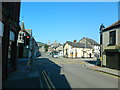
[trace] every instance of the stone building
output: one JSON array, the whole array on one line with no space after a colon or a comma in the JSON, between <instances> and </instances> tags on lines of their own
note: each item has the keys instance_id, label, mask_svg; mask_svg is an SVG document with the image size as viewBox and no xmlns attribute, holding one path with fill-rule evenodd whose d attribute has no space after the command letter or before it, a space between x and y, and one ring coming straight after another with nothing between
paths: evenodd
<instances>
[{"instance_id":1,"label":"stone building","mask_svg":"<svg viewBox=\"0 0 120 90\"><path fill-rule=\"evenodd\" d=\"M100 35L101 49L102 64L102 66L104 66L115 69L120 69L120 20L107 27L106 28L101 26L99 26L103 28L100 28Z\"/></svg>"},{"instance_id":2,"label":"stone building","mask_svg":"<svg viewBox=\"0 0 120 90\"><path fill-rule=\"evenodd\" d=\"M18 33L20 29L19 23L20 21L19 22L20 12L20 4L22 3L18 2L4 2L0 3L1 6L2 4L2 19L0 19L0 26L2 26L2 28L0 31L0 33L2 29L2 33L4 34L1 35L2 51L2 77L3 81L7 79L7 78L10 74L12 72L16 70L16 60L17 56L16 58L17 54L17 41Z\"/></svg>"}]
</instances>

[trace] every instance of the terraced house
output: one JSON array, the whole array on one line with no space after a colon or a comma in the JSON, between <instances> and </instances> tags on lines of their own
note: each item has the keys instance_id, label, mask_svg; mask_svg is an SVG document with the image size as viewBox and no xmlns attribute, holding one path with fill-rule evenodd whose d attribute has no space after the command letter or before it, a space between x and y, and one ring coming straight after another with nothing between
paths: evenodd
<instances>
[{"instance_id":1,"label":"terraced house","mask_svg":"<svg viewBox=\"0 0 120 90\"><path fill-rule=\"evenodd\" d=\"M100 28L100 35L101 49L102 64L102 66L104 66L115 69L120 69L120 20L116 22L109 26L105 28L103 27L104 28Z\"/></svg>"},{"instance_id":2,"label":"terraced house","mask_svg":"<svg viewBox=\"0 0 120 90\"><path fill-rule=\"evenodd\" d=\"M67 41L64 45L63 52L64 50L64 56L70 58L76 58L89 57L93 57L92 51L93 51L92 47L86 44L86 45L82 43L76 42L76 40L74 40L74 42Z\"/></svg>"},{"instance_id":3,"label":"terraced house","mask_svg":"<svg viewBox=\"0 0 120 90\"><path fill-rule=\"evenodd\" d=\"M100 44L98 43L94 40L87 37L83 37L79 42L85 44L86 44L92 47L93 51L92 50L93 56L94 57L99 57L100 55Z\"/></svg>"}]
</instances>

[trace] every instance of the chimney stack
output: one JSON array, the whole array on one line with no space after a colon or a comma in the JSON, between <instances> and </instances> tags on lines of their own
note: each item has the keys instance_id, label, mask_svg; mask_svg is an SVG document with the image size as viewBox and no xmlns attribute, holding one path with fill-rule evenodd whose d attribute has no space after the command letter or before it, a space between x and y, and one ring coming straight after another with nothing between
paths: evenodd
<instances>
[{"instance_id":1,"label":"chimney stack","mask_svg":"<svg viewBox=\"0 0 120 90\"><path fill-rule=\"evenodd\" d=\"M74 40L74 43L78 41Z\"/></svg>"}]
</instances>

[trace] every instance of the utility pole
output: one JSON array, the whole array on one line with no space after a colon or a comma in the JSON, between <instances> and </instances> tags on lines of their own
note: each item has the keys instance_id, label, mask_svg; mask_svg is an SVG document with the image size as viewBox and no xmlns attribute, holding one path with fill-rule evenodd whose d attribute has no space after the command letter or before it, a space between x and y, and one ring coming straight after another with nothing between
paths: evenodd
<instances>
[{"instance_id":1,"label":"utility pole","mask_svg":"<svg viewBox=\"0 0 120 90\"><path fill-rule=\"evenodd\" d=\"M86 53L86 36L85 39L85 47L84 54ZM84 55L84 56L85 56L86 55Z\"/></svg>"}]
</instances>

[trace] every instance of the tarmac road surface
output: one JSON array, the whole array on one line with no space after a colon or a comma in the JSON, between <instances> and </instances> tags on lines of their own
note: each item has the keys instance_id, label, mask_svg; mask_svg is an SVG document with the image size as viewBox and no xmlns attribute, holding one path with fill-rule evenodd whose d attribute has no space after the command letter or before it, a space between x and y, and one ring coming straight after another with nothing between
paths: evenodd
<instances>
[{"instance_id":1,"label":"tarmac road surface","mask_svg":"<svg viewBox=\"0 0 120 90\"><path fill-rule=\"evenodd\" d=\"M33 63L34 66L41 71L46 71L52 83L55 87L56 88L118 88L118 81L119 81L118 79L103 73L98 72L91 69L90 69L84 65L85 62L79 60L75 60L60 58L54 58L50 56L45 55L47 54L42 53L42 56L34 60Z\"/></svg>"}]
</instances>

